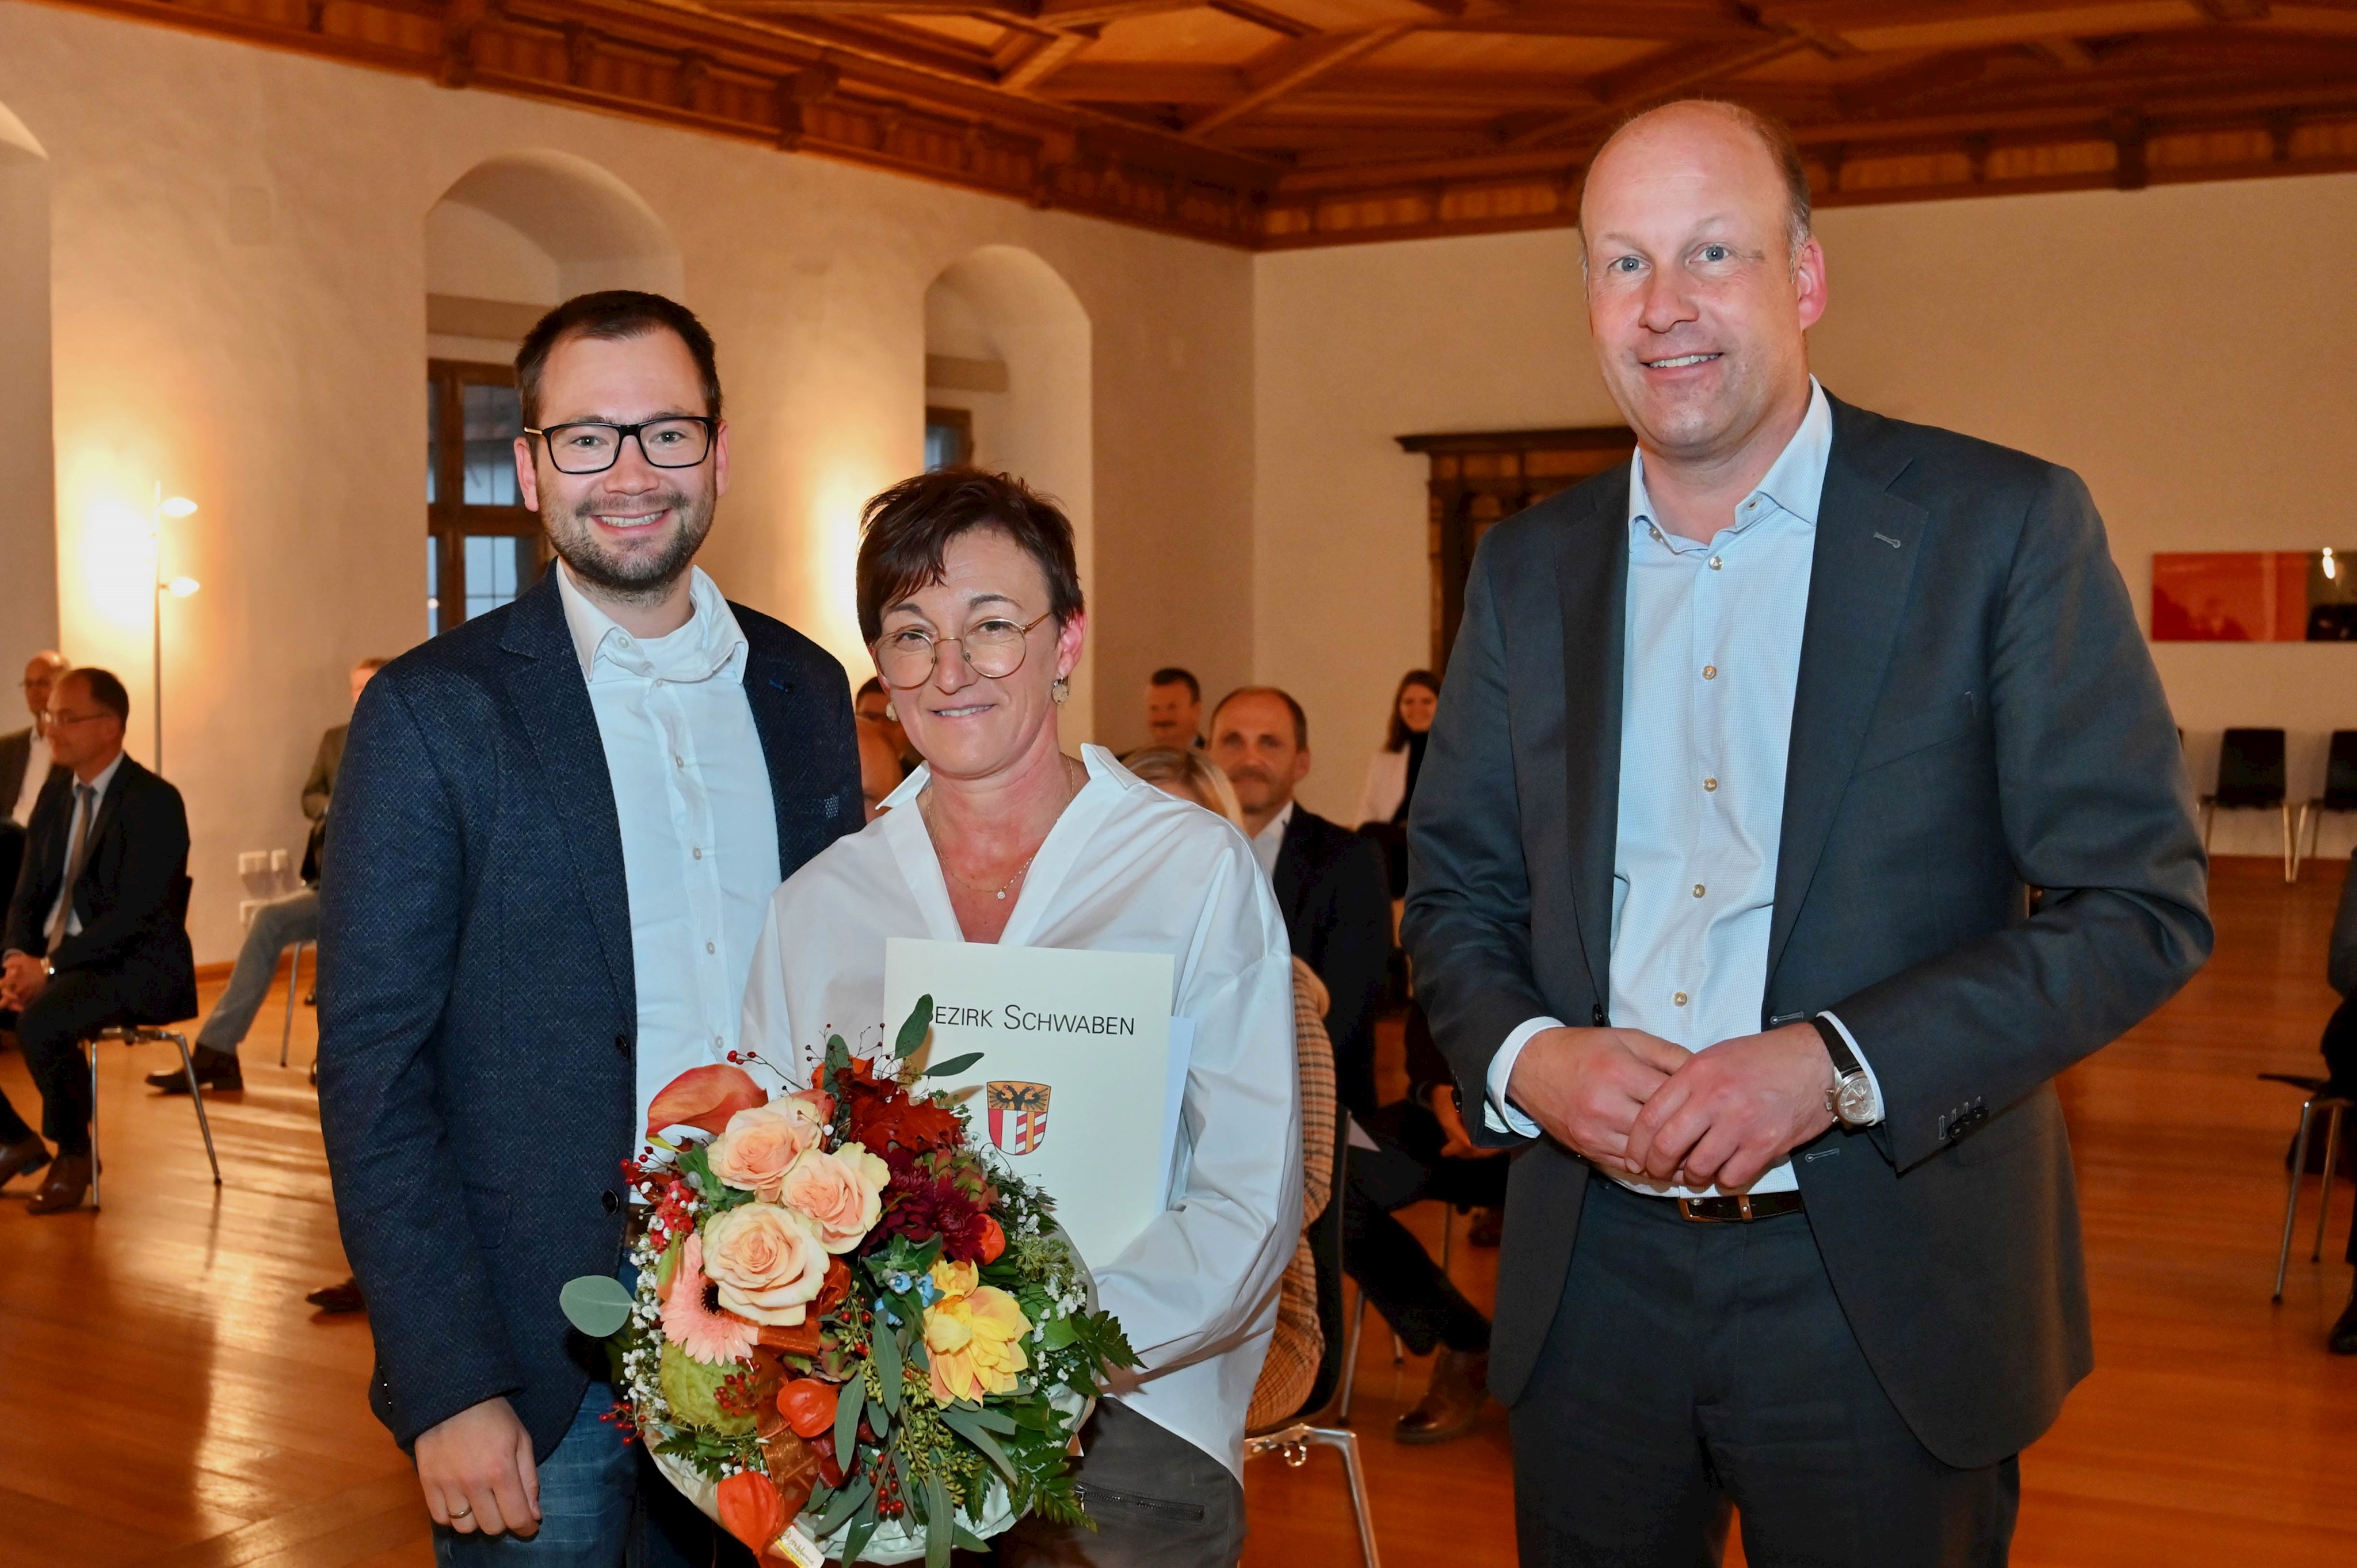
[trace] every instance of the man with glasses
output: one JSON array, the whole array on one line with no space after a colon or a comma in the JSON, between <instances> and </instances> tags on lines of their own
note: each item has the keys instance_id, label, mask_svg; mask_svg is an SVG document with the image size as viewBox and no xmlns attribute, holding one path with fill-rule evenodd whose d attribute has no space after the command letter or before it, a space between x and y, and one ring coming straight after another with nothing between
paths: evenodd
<instances>
[{"instance_id":1,"label":"man with glasses","mask_svg":"<svg viewBox=\"0 0 2357 1568\"><path fill-rule=\"evenodd\" d=\"M7 913L0 974L0 1008L13 1011L27 1065L43 1099L43 1129L55 1152L0 1098L0 1182L50 1166L27 1211L42 1216L79 1208L91 1182L91 1080L80 1043L109 1024L179 1019L197 1010L192 953L185 928L184 884L189 837L183 800L176 788L124 755L123 741L130 703L120 680L104 670L85 668L59 676L49 692L47 733L52 757L65 776L49 780L31 814L25 859Z\"/></svg>"},{"instance_id":2,"label":"man with glasses","mask_svg":"<svg viewBox=\"0 0 2357 1568\"><path fill-rule=\"evenodd\" d=\"M322 890L319 1095L341 1230L376 1339L373 1409L414 1456L442 1563L517 1555L570 1565L643 1563L704 1563L733 1552L606 1422L614 1391L571 1354L558 1291L587 1267L621 1268L627 1214L619 1163L641 1150L650 1100L674 1076L734 1050L746 978L770 895L789 872L863 821L849 684L834 659L782 624L728 602L693 562L728 482L728 439L712 339L690 311L658 295L618 291L578 296L548 314L525 338L515 367L524 426L514 456L525 504L538 511L559 564L513 603L472 618L388 665L365 689L349 733Z\"/></svg>"}]
</instances>

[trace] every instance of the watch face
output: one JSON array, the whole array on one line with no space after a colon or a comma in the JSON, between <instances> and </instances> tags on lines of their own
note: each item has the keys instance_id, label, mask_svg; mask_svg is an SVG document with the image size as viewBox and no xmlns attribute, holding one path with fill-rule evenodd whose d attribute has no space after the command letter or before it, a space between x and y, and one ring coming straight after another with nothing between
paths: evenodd
<instances>
[{"instance_id":1,"label":"watch face","mask_svg":"<svg viewBox=\"0 0 2357 1568\"><path fill-rule=\"evenodd\" d=\"M1847 1123L1857 1123L1871 1120L1874 1108L1874 1095L1872 1084L1863 1072L1846 1076L1839 1085L1836 1099L1836 1112L1841 1120Z\"/></svg>"}]
</instances>

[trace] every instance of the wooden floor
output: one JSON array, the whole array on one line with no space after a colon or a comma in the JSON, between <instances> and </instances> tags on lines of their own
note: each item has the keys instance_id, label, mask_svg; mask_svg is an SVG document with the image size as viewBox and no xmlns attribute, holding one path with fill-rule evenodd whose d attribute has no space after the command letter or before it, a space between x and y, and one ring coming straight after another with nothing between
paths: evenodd
<instances>
[{"instance_id":1,"label":"wooden floor","mask_svg":"<svg viewBox=\"0 0 2357 1568\"><path fill-rule=\"evenodd\" d=\"M136 1082L171 1050L113 1048L102 1069L107 1209L39 1219L23 1213L21 1182L0 1203L0 1564L159 1564L308 1568L428 1563L425 1527L404 1459L365 1409L366 1325L314 1316L300 1295L343 1273L306 1066L313 1047L310 1014L298 1008L291 1069L276 1069L279 994L246 1048L248 1090L210 1102L228 1185L212 1189L188 1103L155 1099ZM2099 1361L2055 1430L2026 1456L2018 1563L2343 1565L2357 1559L2357 1360L2327 1357L2320 1339L2352 1286L2340 1253L2352 1193L2342 1182L2322 1263L2308 1262L2305 1224L2282 1305L2267 1300L2284 1196L2281 1158L2297 1096L2254 1073L2318 1070L2315 1040L2334 1000L2320 977L2337 885L2329 864L2288 889L2259 862L2222 862L2213 891L2222 933L2218 958L2162 1015L2063 1080L2083 1187ZM1436 1449L1396 1446L1388 1427L1422 1389L1424 1363L1394 1366L1387 1337L1371 1316L1356 1407L1380 1543L1390 1563L1507 1564L1513 1551L1506 1427L1494 1406L1470 1438ZM1251 1468L1251 1568L1357 1560L1338 1457L1320 1450L1299 1470L1265 1459ZM1454 1269L1476 1301L1491 1300L1496 1254L1469 1249L1459 1233ZM35 1104L19 1057L0 1055L0 1086L29 1114ZM1425 1205L1407 1218L1437 1244L1438 1216Z\"/></svg>"}]
</instances>

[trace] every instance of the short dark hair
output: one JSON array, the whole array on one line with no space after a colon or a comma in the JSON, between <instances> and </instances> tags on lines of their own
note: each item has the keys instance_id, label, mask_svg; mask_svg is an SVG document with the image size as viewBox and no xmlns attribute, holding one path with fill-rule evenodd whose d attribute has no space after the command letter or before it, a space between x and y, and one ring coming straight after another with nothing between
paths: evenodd
<instances>
[{"instance_id":1,"label":"short dark hair","mask_svg":"<svg viewBox=\"0 0 2357 1568\"><path fill-rule=\"evenodd\" d=\"M707 416L717 420L724 411L714 339L695 316L684 306L661 295L635 290L608 290L576 295L546 313L523 338L514 363L522 424L536 428L541 424L540 384L549 358L557 345L574 337L621 341L666 330L682 339L698 368Z\"/></svg>"},{"instance_id":2,"label":"short dark hair","mask_svg":"<svg viewBox=\"0 0 2357 1568\"><path fill-rule=\"evenodd\" d=\"M130 707L127 691L119 678L104 668L85 667L69 670L57 679L59 686L69 682L79 682L82 683L90 700L121 722L127 722Z\"/></svg>"},{"instance_id":3,"label":"short dark hair","mask_svg":"<svg viewBox=\"0 0 2357 1568\"><path fill-rule=\"evenodd\" d=\"M1399 711L1399 703L1410 687L1419 686L1431 692L1437 700L1441 691L1441 681L1429 670L1416 669L1407 671L1396 687L1390 714L1385 750L1391 752L1398 752L1407 746L1410 733Z\"/></svg>"},{"instance_id":4,"label":"short dark hair","mask_svg":"<svg viewBox=\"0 0 2357 1568\"><path fill-rule=\"evenodd\" d=\"M1308 723L1305 710L1290 693L1278 687L1265 685L1249 685L1234 689L1222 698L1213 710L1212 725L1216 736L1217 716L1228 704L1240 698L1252 695L1273 696L1281 700L1290 711L1294 722L1297 748L1308 749Z\"/></svg>"},{"instance_id":5,"label":"short dark hair","mask_svg":"<svg viewBox=\"0 0 2357 1568\"><path fill-rule=\"evenodd\" d=\"M872 676L860 685L855 695L855 703L873 693L882 694L886 692L880 677Z\"/></svg>"},{"instance_id":6,"label":"short dark hair","mask_svg":"<svg viewBox=\"0 0 2357 1568\"><path fill-rule=\"evenodd\" d=\"M1004 532L1039 565L1049 591L1049 606L1060 628L1085 609L1071 525L1056 503L1012 476L954 466L914 476L874 496L863 509L861 542L856 566L856 604L862 638L872 645L881 635L881 618L887 607L916 590L942 581L947 547L959 536L979 528Z\"/></svg>"},{"instance_id":7,"label":"short dark hair","mask_svg":"<svg viewBox=\"0 0 2357 1568\"><path fill-rule=\"evenodd\" d=\"M1183 684L1188 688L1191 700L1200 703L1201 696L1200 682L1192 672L1181 667L1164 667L1154 671L1149 677L1149 687L1158 687Z\"/></svg>"}]
</instances>

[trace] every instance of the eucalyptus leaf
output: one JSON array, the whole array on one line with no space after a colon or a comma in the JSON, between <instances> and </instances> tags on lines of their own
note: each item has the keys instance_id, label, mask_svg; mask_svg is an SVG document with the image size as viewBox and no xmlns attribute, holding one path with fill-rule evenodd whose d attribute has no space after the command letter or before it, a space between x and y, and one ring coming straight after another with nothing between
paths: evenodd
<instances>
[{"instance_id":1,"label":"eucalyptus leaf","mask_svg":"<svg viewBox=\"0 0 2357 1568\"><path fill-rule=\"evenodd\" d=\"M872 1396L867 1399L866 1406L869 1425L879 1446L888 1443L890 1435L890 1420L877 1401Z\"/></svg>"},{"instance_id":2,"label":"eucalyptus leaf","mask_svg":"<svg viewBox=\"0 0 2357 1568\"><path fill-rule=\"evenodd\" d=\"M949 1568L954 1525L954 1509L942 1477L937 1471L928 1477L926 1490L928 1502L927 1516L926 1553L928 1568Z\"/></svg>"},{"instance_id":3,"label":"eucalyptus leaf","mask_svg":"<svg viewBox=\"0 0 2357 1568\"><path fill-rule=\"evenodd\" d=\"M823 1541L860 1511L873 1496L873 1485L864 1477L854 1477L842 1491L835 1495L815 1524L810 1527L810 1533Z\"/></svg>"},{"instance_id":4,"label":"eucalyptus leaf","mask_svg":"<svg viewBox=\"0 0 2357 1568\"><path fill-rule=\"evenodd\" d=\"M897 1331L878 1322L871 1342L871 1353L880 1381L880 1400L887 1415L897 1414L901 1392L903 1356Z\"/></svg>"},{"instance_id":5,"label":"eucalyptus leaf","mask_svg":"<svg viewBox=\"0 0 2357 1568\"><path fill-rule=\"evenodd\" d=\"M846 1535L840 1561L846 1564L857 1563L864 1549L878 1527L877 1500L872 1494L855 1516Z\"/></svg>"},{"instance_id":6,"label":"eucalyptus leaf","mask_svg":"<svg viewBox=\"0 0 2357 1568\"><path fill-rule=\"evenodd\" d=\"M577 1277L566 1283L560 1291L560 1306L570 1323L584 1335L600 1340L619 1331L628 1320L633 1303L632 1295L612 1274L595 1274Z\"/></svg>"},{"instance_id":7,"label":"eucalyptus leaf","mask_svg":"<svg viewBox=\"0 0 2357 1568\"><path fill-rule=\"evenodd\" d=\"M945 1407L940 1412L942 1422L974 1445L1013 1483L1019 1479L1016 1466L993 1435L977 1422L973 1412Z\"/></svg>"},{"instance_id":8,"label":"eucalyptus leaf","mask_svg":"<svg viewBox=\"0 0 2357 1568\"><path fill-rule=\"evenodd\" d=\"M854 1472L856 1443L856 1430L865 1395L863 1384L856 1378L843 1384L838 1392L833 1435L833 1450L836 1464L845 1472Z\"/></svg>"},{"instance_id":9,"label":"eucalyptus leaf","mask_svg":"<svg viewBox=\"0 0 2357 1568\"><path fill-rule=\"evenodd\" d=\"M963 1072L982 1059L984 1053L977 1051L954 1057L945 1061L936 1063L920 1074L920 1078L929 1079L952 1076Z\"/></svg>"},{"instance_id":10,"label":"eucalyptus leaf","mask_svg":"<svg viewBox=\"0 0 2357 1568\"><path fill-rule=\"evenodd\" d=\"M931 1029L934 1015L933 999L930 993L920 997L908 1018L898 1032L894 1055L903 1060L911 1058L923 1044Z\"/></svg>"},{"instance_id":11,"label":"eucalyptus leaf","mask_svg":"<svg viewBox=\"0 0 2357 1568\"><path fill-rule=\"evenodd\" d=\"M973 1552L988 1552L992 1550L987 1542L969 1530L962 1524L953 1525L952 1540L955 1546Z\"/></svg>"}]
</instances>

